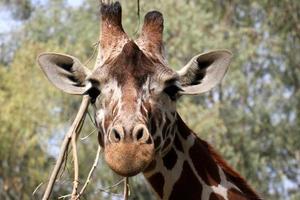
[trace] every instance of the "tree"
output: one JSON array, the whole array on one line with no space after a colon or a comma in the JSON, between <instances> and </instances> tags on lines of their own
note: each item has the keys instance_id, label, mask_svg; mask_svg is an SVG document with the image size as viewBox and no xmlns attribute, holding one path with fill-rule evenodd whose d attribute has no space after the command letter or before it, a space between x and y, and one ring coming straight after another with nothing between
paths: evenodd
<instances>
[{"instance_id":1,"label":"tree","mask_svg":"<svg viewBox=\"0 0 300 200\"><path fill-rule=\"evenodd\" d=\"M209 141L266 199L298 199L300 183L299 171L300 155L300 97L300 58L296 54L300 48L299 14L300 4L296 1L287 0L281 1L246 1L242 2L217 0L208 2L203 0L175 1L169 0L140 1L141 15L137 16L137 5L135 1L122 2L124 27L131 37L135 38L144 15L148 10L159 9L165 16L165 28L164 37L170 66L178 70L195 54L212 49L227 48L233 52L234 58L227 76L221 85L209 93L202 96L182 98L178 106L180 113L190 126L200 137ZM29 1L17 5L15 1L5 1L1 6L12 6L25 11L17 11L22 14L14 19L23 21L18 30L12 30L10 37L0 35L2 43L0 52L5 55L0 60L0 104L0 125L0 199L30 199L32 191L41 181L46 181L62 137L78 107L79 99L62 94L49 84L35 63L36 56L42 51L54 51L66 53L76 56L84 63L93 55L93 44L98 41L99 6L97 1L87 0L78 7L74 7L62 0L55 0L36 5ZM96 172L92 183L88 188L85 198L97 199L100 195L103 199L112 199L113 194L103 192L98 188L104 188L118 181L120 177L112 173L102 161ZM97 149L96 132L79 144L80 175L81 181L85 179ZM153 199L143 180L140 176L131 180L133 199ZM67 164L64 175L55 188L54 198L69 193L71 184L67 181L73 174L67 171L72 169L71 159ZM95 129L88 118L82 134L87 135ZM121 192L121 189L114 188L111 192ZM38 189L36 196L41 195L42 189ZM87 65L93 67L93 58Z\"/></svg>"}]
</instances>

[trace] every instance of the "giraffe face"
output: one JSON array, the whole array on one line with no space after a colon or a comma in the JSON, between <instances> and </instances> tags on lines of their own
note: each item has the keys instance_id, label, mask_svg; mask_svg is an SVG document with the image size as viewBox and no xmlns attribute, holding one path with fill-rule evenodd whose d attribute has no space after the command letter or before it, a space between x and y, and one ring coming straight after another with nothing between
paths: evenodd
<instances>
[{"instance_id":1,"label":"giraffe face","mask_svg":"<svg viewBox=\"0 0 300 200\"><path fill-rule=\"evenodd\" d=\"M176 126L176 99L182 94L198 94L208 91L221 81L227 70L231 57L231 53L225 50L214 51L196 56L184 67L180 71L176 72L167 66L164 54L162 38L163 32L163 17L161 13L153 11L146 14L141 34L137 40L131 41L123 30L121 22L121 5L117 2L110 5L103 4L101 8L102 22L99 51L94 70L90 70L81 64L77 58L69 55L54 53L43 53L38 58L38 62L47 77L56 87L69 94L84 95L89 95L95 111L95 119L99 134L99 142L104 148L105 159L110 167L119 174L125 176L132 176L143 171L156 156L164 156L169 150L173 142Z\"/></svg>"},{"instance_id":2,"label":"giraffe face","mask_svg":"<svg viewBox=\"0 0 300 200\"><path fill-rule=\"evenodd\" d=\"M179 89L178 76L176 72L165 66L156 59L146 56L142 50L132 41L128 41L124 46L119 55L111 61L106 62L85 79L90 85L89 89L86 93L90 95L95 112L95 120L100 133L98 137L100 145L104 147L105 158L109 166L117 173L124 176L132 176L144 170L153 159L156 153L167 150L173 139L172 135L166 133L174 133L171 128L176 116L175 103Z\"/></svg>"}]
</instances>

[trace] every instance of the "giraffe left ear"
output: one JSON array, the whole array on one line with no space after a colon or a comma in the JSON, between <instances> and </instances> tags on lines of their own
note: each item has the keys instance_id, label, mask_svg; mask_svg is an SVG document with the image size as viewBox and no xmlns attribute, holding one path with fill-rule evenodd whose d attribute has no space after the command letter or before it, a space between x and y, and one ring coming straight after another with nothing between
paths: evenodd
<instances>
[{"instance_id":1,"label":"giraffe left ear","mask_svg":"<svg viewBox=\"0 0 300 200\"><path fill-rule=\"evenodd\" d=\"M87 90L86 86L86 82L85 80L87 76L91 73L89 69L82 65L78 59L70 55L54 53L50 52L46 52L39 55L37 60L41 68L51 83L59 89L65 92L70 94L83 95Z\"/></svg>"},{"instance_id":2,"label":"giraffe left ear","mask_svg":"<svg viewBox=\"0 0 300 200\"><path fill-rule=\"evenodd\" d=\"M232 53L227 50L216 50L218 51L213 51L206 53L198 55L192 58L188 64L178 71L179 78L183 91L179 92L182 94L198 94L206 92L210 90L214 87L221 82L229 66L232 57Z\"/></svg>"}]
</instances>

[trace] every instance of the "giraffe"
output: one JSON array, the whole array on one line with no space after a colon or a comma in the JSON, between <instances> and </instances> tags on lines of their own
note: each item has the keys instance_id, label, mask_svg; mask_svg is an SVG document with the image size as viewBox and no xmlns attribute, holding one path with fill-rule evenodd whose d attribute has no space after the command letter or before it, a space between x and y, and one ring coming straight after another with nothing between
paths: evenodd
<instances>
[{"instance_id":1,"label":"giraffe","mask_svg":"<svg viewBox=\"0 0 300 200\"><path fill-rule=\"evenodd\" d=\"M163 42L163 15L157 11L151 11L146 14L140 36L135 40L130 39L122 27L122 10L119 2L109 4L101 3L101 22L100 43L94 69L88 69L76 58L70 55L48 52L39 55L38 62L49 81L59 89L69 94L80 95L88 95L95 112L94 117L98 132L99 145L103 147L105 160L111 169L121 176L130 177L142 172L159 199L168 200L184 199L191 200L207 200L222 199L226 200L261 199L258 195L237 172L233 170L207 142L199 138L184 122L176 110L176 100L184 95L195 95L209 91L222 80L228 68L232 55L228 50L216 50L194 56L189 63L179 71L175 71L169 67L166 59Z\"/></svg>"}]
</instances>

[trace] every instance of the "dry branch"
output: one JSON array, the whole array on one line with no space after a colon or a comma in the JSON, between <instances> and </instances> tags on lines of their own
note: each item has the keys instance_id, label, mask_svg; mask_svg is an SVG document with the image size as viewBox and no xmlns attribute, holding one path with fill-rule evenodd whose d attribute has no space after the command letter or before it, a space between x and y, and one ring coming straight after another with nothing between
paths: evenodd
<instances>
[{"instance_id":1,"label":"dry branch","mask_svg":"<svg viewBox=\"0 0 300 200\"><path fill-rule=\"evenodd\" d=\"M36 195L35 194L43 184L43 182L41 182L35 189L32 193L32 196Z\"/></svg>"},{"instance_id":2,"label":"dry branch","mask_svg":"<svg viewBox=\"0 0 300 200\"><path fill-rule=\"evenodd\" d=\"M76 133L79 133L80 130L84 120L85 116L89 103L89 97L84 95L78 112L73 123L72 124L62 143L60 151L59 156L56 163L51 175L46 189L43 198L43 200L48 200L52 192L55 181L60 170L63 162L65 153L68 149L71 139L74 134L76 138Z\"/></svg>"},{"instance_id":3,"label":"dry branch","mask_svg":"<svg viewBox=\"0 0 300 200\"><path fill-rule=\"evenodd\" d=\"M128 177L126 177L124 181L124 195L123 199L126 200L128 200L129 188Z\"/></svg>"},{"instance_id":4,"label":"dry branch","mask_svg":"<svg viewBox=\"0 0 300 200\"><path fill-rule=\"evenodd\" d=\"M91 178L95 169L96 169L98 161L100 156L101 148L99 145L98 148L96 156L92 167L83 186L81 190L77 196L76 199L79 199L80 197L83 193L90 182L91 180Z\"/></svg>"},{"instance_id":5,"label":"dry branch","mask_svg":"<svg viewBox=\"0 0 300 200\"><path fill-rule=\"evenodd\" d=\"M76 198L77 194L77 190L79 181L79 170L78 157L77 152L76 135L76 131L73 135L72 133L72 145L73 159L74 173L73 188L71 198L72 200Z\"/></svg>"}]
</instances>

